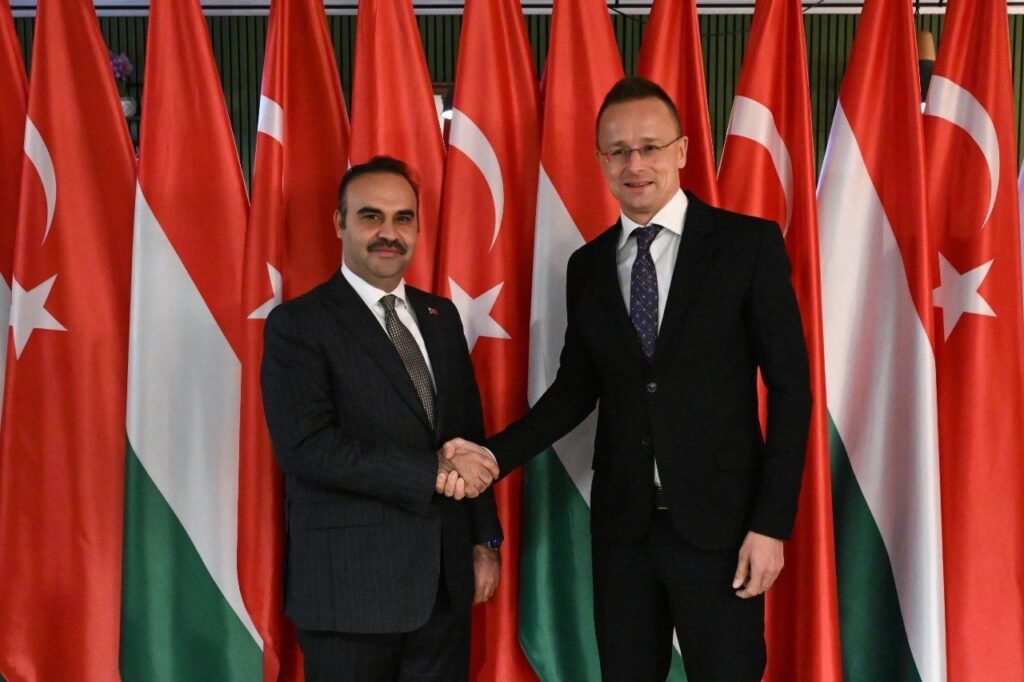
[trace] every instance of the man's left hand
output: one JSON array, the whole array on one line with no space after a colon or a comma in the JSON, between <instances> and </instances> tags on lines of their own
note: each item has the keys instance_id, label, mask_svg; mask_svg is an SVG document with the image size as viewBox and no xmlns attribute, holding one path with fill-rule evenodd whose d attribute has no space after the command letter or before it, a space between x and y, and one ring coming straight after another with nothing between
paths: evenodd
<instances>
[{"instance_id":1,"label":"man's left hand","mask_svg":"<svg viewBox=\"0 0 1024 682\"><path fill-rule=\"evenodd\" d=\"M751 531L747 533L739 552L739 560L732 587L740 598L751 598L763 593L772 585L783 568L784 560L783 541Z\"/></svg>"},{"instance_id":2,"label":"man's left hand","mask_svg":"<svg viewBox=\"0 0 1024 682\"><path fill-rule=\"evenodd\" d=\"M498 587L500 576L500 558L499 551L483 545L473 545L473 558L475 582L474 605L489 600Z\"/></svg>"}]
</instances>

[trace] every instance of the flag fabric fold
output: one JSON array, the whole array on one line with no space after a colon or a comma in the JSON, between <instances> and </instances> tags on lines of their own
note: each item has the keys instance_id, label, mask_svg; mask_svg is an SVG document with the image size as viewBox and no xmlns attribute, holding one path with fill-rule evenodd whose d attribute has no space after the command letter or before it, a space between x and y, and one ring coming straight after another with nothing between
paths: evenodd
<instances>
[{"instance_id":1,"label":"flag fabric fold","mask_svg":"<svg viewBox=\"0 0 1024 682\"><path fill-rule=\"evenodd\" d=\"M539 155L538 88L520 0L468 0L463 16L442 205L437 290L452 299L460 311L485 409L485 427L489 435L498 432L525 412L529 345L530 279ZM501 580L497 591L488 603L474 610L471 664L472 680L530 680L537 679L519 644L518 631L522 473L517 470L496 486L495 497L506 541L501 548Z\"/></svg>"},{"instance_id":2,"label":"flag fabric fold","mask_svg":"<svg viewBox=\"0 0 1024 682\"><path fill-rule=\"evenodd\" d=\"M419 217L420 231L415 254L405 275L406 282L430 292L435 279L441 194L445 152L429 73L411 0L360 0L358 4L351 109L352 134L350 155L352 164L362 163L377 155L389 155L405 161L417 174L419 182Z\"/></svg>"},{"instance_id":3,"label":"flag fabric fold","mask_svg":"<svg viewBox=\"0 0 1024 682\"><path fill-rule=\"evenodd\" d=\"M9 4L5 0L0 0L0 92L10 93L0 111L0 176L6 179L0 186L0 328L3 332L0 336L0 415L2 415L3 397L3 378L5 365L10 311L14 241L18 217L18 210L28 87L26 74Z\"/></svg>"},{"instance_id":4,"label":"flag fabric fold","mask_svg":"<svg viewBox=\"0 0 1024 682\"><path fill-rule=\"evenodd\" d=\"M683 132L688 138L686 165L679 171L682 188L693 192L706 202L717 205L719 192L715 171L715 154L710 125L700 31L695 0L656 0L653 4L638 57L637 74L657 83L669 94L676 106Z\"/></svg>"},{"instance_id":5,"label":"flag fabric fold","mask_svg":"<svg viewBox=\"0 0 1024 682\"><path fill-rule=\"evenodd\" d=\"M556 0L553 7L550 45L542 85L542 125L531 297L528 401L535 402L554 379L566 326L565 267L572 252L615 222L619 208L606 187L595 152L594 122L605 93L624 75L606 5L602 0ZM591 680L601 678L594 629L589 519L592 447L596 419L591 415L583 425L525 465L519 630L524 650L541 680Z\"/></svg>"},{"instance_id":6,"label":"flag fabric fold","mask_svg":"<svg viewBox=\"0 0 1024 682\"><path fill-rule=\"evenodd\" d=\"M920 680L946 680L941 518L940 514L937 405L930 282L931 251L926 226L923 134L914 21L910 4L899 0L866 0L841 90L818 188L827 406L833 427L830 436L841 635L845 680Z\"/></svg>"},{"instance_id":7,"label":"flag fabric fold","mask_svg":"<svg viewBox=\"0 0 1024 682\"><path fill-rule=\"evenodd\" d=\"M769 654L766 680L839 680L842 676L839 640L839 619L836 582L822 331L817 210L815 195L815 167L802 12L799 0L757 0L718 177L722 207L775 221L784 233L809 356L814 403L801 492L793 535L785 545L786 566L766 597L766 636Z\"/></svg>"},{"instance_id":8,"label":"flag fabric fold","mask_svg":"<svg viewBox=\"0 0 1024 682\"><path fill-rule=\"evenodd\" d=\"M135 214L129 351L121 673L124 680L252 680L261 677L261 639L241 599L237 567L238 471L241 363L244 329L240 316L242 260L248 207L239 161L199 1L155 0L151 3Z\"/></svg>"},{"instance_id":9,"label":"flag fabric fold","mask_svg":"<svg viewBox=\"0 0 1024 682\"><path fill-rule=\"evenodd\" d=\"M117 680L118 672L125 398L133 183L135 175L132 147L92 2L85 0L40 0L37 10L31 79L24 128L19 207L13 259L12 301L0 454L0 562L3 572L0 604L0 671L11 680ZM6 6L2 18L5 108L26 112L17 95L25 91ZM5 165L12 123L4 111L0 129Z\"/></svg>"},{"instance_id":10,"label":"flag fabric fold","mask_svg":"<svg viewBox=\"0 0 1024 682\"><path fill-rule=\"evenodd\" d=\"M933 264L932 301L934 306L941 468L948 674L949 680L1024 680L1024 501L1024 321L1022 317L1019 205L1015 175L1017 157L1007 4L996 0L950 0L925 111L929 223Z\"/></svg>"},{"instance_id":11,"label":"flag fabric fold","mask_svg":"<svg viewBox=\"0 0 1024 682\"><path fill-rule=\"evenodd\" d=\"M239 516L238 559L240 587L245 604L264 643L263 680L302 680L302 661L292 624L283 615L284 494L282 477L275 464L264 417L260 381L264 321L272 308L325 280L340 266L340 245L331 222L337 201L337 189L348 162L348 123L323 4L318 0L273 0L269 19L252 186L252 204L245 241L241 314L245 330L242 360L241 437L239 456Z\"/></svg>"}]
</instances>

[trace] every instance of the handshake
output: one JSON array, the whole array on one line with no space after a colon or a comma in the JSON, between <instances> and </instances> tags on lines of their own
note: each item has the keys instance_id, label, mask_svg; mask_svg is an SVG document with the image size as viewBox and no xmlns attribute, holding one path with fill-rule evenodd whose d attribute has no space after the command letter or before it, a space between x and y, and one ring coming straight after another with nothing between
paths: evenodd
<instances>
[{"instance_id":1,"label":"handshake","mask_svg":"<svg viewBox=\"0 0 1024 682\"><path fill-rule=\"evenodd\" d=\"M446 442L437 453L438 467L435 489L437 493L459 500L465 497L474 498L484 492L487 488L499 475L499 468L492 454L482 446L460 438L456 438Z\"/></svg>"}]
</instances>

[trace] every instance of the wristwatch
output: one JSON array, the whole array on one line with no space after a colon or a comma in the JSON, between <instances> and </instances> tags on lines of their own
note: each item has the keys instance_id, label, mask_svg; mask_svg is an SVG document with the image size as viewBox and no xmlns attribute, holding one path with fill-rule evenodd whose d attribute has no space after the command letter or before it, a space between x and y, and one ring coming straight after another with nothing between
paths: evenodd
<instances>
[{"instance_id":1,"label":"wristwatch","mask_svg":"<svg viewBox=\"0 0 1024 682\"><path fill-rule=\"evenodd\" d=\"M499 537L495 537L485 543L488 548L497 550L501 546L503 542L503 538Z\"/></svg>"}]
</instances>

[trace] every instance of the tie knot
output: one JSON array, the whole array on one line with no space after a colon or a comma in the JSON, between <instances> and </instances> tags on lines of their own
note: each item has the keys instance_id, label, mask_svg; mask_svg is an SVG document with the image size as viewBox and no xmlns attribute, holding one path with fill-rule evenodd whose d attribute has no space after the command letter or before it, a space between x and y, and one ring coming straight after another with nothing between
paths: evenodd
<instances>
[{"instance_id":1,"label":"tie knot","mask_svg":"<svg viewBox=\"0 0 1024 682\"><path fill-rule=\"evenodd\" d=\"M393 294L388 294L380 298L380 302L385 312L394 312L396 304L397 296Z\"/></svg>"},{"instance_id":2,"label":"tie knot","mask_svg":"<svg viewBox=\"0 0 1024 682\"><path fill-rule=\"evenodd\" d=\"M638 250L643 251L648 250L657 235L662 228L660 225L653 224L634 229L632 233L636 238L638 246Z\"/></svg>"}]
</instances>

